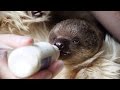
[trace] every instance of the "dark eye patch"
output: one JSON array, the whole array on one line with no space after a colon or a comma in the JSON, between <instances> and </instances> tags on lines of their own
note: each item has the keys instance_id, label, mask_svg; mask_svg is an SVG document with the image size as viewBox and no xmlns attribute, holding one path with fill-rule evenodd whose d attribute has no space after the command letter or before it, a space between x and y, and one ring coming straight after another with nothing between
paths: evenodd
<instances>
[{"instance_id":1,"label":"dark eye patch","mask_svg":"<svg viewBox=\"0 0 120 90\"><path fill-rule=\"evenodd\" d=\"M77 37L76 37L72 39L72 43L76 45L80 44L80 39Z\"/></svg>"}]
</instances>

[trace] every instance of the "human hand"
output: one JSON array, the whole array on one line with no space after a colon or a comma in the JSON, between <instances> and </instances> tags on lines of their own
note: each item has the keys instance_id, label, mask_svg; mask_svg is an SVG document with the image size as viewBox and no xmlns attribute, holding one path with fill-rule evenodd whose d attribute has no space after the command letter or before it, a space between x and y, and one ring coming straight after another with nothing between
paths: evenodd
<instances>
[{"instance_id":1,"label":"human hand","mask_svg":"<svg viewBox=\"0 0 120 90\"><path fill-rule=\"evenodd\" d=\"M96 18L106 29L109 33L112 33L110 34L114 36L112 37L115 37L120 43L120 29L119 31L120 27L120 12L118 11L91 11L91 12Z\"/></svg>"},{"instance_id":2,"label":"human hand","mask_svg":"<svg viewBox=\"0 0 120 90\"><path fill-rule=\"evenodd\" d=\"M1 44L10 46L11 47L16 48L27 45L31 45L33 42L33 40L29 37L20 36L16 35L6 34L2 34L4 35L0 35L0 40ZM32 76L28 78L25 79L50 79L56 75L61 70L63 66L63 62L59 60L60 61L55 61L48 69L44 70L38 72ZM4 49L0 49L0 78L3 79L20 79L18 78L11 73L7 65L7 51Z\"/></svg>"}]
</instances>

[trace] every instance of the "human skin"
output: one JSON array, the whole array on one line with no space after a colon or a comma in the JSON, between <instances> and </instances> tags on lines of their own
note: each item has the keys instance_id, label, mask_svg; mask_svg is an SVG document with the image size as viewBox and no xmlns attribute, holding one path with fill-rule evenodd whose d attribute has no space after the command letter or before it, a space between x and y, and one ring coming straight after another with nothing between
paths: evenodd
<instances>
[{"instance_id":1,"label":"human skin","mask_svg":"<svg viewBox=\"0 0 120 90\"><path fill-rule=\"evenodd\" d=\"M120 42L120 12L118 11L91 11L91 12L101 24L105 27L107 31L111 33L113 36L114 37Z\"/></svg>"},{"instance_id":2,"label":"human skin","mask_svg":"<svg viewBox=\"0 0 120 90\"><path fill-rule=\"evenodd\" d=\"M0 36L0 43L6 45L10 47L16 48L27 45L31 45L33 43L33 39L29 37L15 35L7 34L3 34L1 35ZM54 62L48 69L40 71L32 76L28 78L24 78L27 79L51 79L59 72L60 72L63 67L63 62L60 60L58 60ZM20 79L18 78L11 73L7 65L7 50L2 48L0 48L0 78L3 79Z\"/></svg>"}]
</instances>

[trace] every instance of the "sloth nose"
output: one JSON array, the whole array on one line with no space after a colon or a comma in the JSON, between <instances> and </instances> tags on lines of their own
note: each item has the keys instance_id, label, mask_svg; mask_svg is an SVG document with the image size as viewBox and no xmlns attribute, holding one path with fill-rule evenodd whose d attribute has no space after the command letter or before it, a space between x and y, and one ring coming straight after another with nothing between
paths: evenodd
<instances>
[{"instance_id":1,"label":"sloth nose","mask_svg":"<svg viewBox=\"0 0 120 90\"><path fill-rule=\"evenodd\" d=\"M65 47L64 43L60 42L57 42L53 45L55 45L60 49L58 50L63 50Z\"/></svg>"}]
</instances>

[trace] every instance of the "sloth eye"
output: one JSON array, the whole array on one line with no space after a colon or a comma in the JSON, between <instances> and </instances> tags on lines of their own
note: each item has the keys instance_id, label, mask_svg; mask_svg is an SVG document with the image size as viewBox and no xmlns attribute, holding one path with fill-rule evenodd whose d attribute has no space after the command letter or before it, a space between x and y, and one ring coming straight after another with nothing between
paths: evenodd
<instances>
[{"instance_id":1,"label":"sloth eye","mask_svg":"<svg viewBox=\"0 0 120 90\"><path fill-rule=\"evenodd\" d=\"M33 16L37 18L38 17L42 17L44 13L41 11L33 11L31 12Z\"/></svg>"},{"instance_id":2,"label":"sloth eye","mask_svg":"<svg viewBox=\"0 0 120 90\"><path fill-rule=\"evenodd\" d=\"M72 42L75 44L79 44L80 42L79 38L74 38Z\"/></svg>"}]
</instances>

